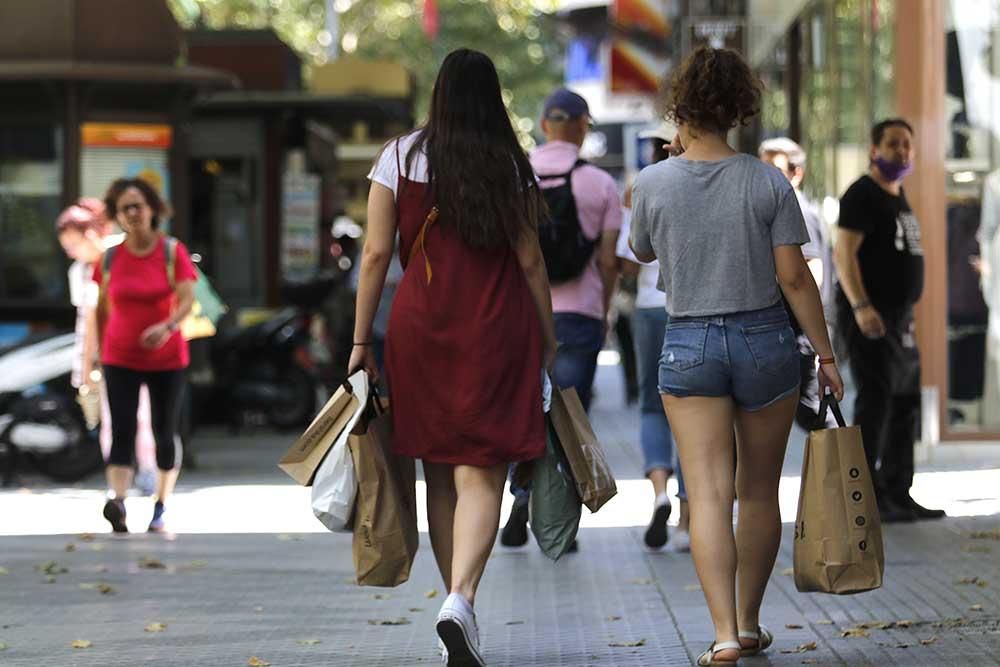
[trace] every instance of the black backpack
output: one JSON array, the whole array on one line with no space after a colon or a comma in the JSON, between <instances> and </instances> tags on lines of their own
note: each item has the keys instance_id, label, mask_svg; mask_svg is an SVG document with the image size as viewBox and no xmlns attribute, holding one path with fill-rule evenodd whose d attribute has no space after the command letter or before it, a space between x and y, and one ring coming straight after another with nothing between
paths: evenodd
<instances>
[{"instance_id":1,"label":"black backpack","mask_svg":"<svg viewBox=\"0 0 1000 667\"><path fill-rule=\"evenodd\" d=\"M580 276L589 262L598 243L598 239L589 239L583 233L571 184L572 172L588 162L578 159L568 173L560 174L538 174L539 181L561 180L561 184L550 187L542 187L542 193L547 205L547 211L539 224L539 240L546 266L550 283L557 284L568 282Z\"/></svg>"}]
</instances>

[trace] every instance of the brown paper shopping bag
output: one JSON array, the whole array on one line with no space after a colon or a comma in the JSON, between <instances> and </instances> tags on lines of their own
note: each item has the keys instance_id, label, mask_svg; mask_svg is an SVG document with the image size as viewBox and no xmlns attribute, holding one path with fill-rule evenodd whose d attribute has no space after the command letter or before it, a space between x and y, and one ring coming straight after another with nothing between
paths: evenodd
<instances>
[{"instance_id":1,"label":"brown paper shopping bag","mask_svg":"<svg viewBox=\"0 0 1000 667\"><path fill-rule=\"evenodd\" d=\"M362 406L364 397L357 397L352 380L357 379L352 376L339 387L305 431L279 461L278 466L301 485L310 486L317 470L333 444Z\"/></svg>"},{"instance_id":2,"label":"brown paper shopping bag","mask_svg":"<svg viewBox=\"0 0 1000 667\"><path fill-rule=\"evenodd\" d=\"M797 589L802 592L821 592L839 594L850 594L880 588L884 570L884 551L878 509L859 427L847 427L834 398L828 395L820 404L820 419L824 419L828 408L834 411L839 428L812 431L808 436L803 463L798 511L795 527L794 552L794 576Z\"/></svg>"},{"instance_id":3,"label":"brown paper shopping bag","mask_svg":"<svg viewBox=\"0 0 1000 667\"><path fill-rule=\"evenodd\" d=\"M362 419L348 439L358 483L358 489L353 520L353 558L358 585L393 587L407 581L418 546L414 459L393 454L391 447L391 421L389 413L384 411L377 397L373 397Z\"/></svg>"},{"instance_id":4,"label":"brown paper shopping bag","mask_svg":"<svg viewBox=\"0 0 1000 667\"><path fill-rule=\"evenodd\" d=\"M609 500L617 494L617 487L602 447L593 431L586 413L574 387L553 390L550 417L563 450L568 461L581 499L591 512L595 512Z\"/></svg>"}]
</instances>

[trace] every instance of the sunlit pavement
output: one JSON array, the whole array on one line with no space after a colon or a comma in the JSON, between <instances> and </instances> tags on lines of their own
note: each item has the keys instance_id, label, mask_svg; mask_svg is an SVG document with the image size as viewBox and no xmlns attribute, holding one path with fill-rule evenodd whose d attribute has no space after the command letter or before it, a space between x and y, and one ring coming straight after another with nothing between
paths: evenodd
<instances>
[{"instance_id":1,"label":"sunlit pavement","mask_svg":"<svg viewBox=\"0 0 1000 667\"><path fill-rule=\"evenodd\" d=\"M109 535L100 511L104 495L99 477L69 489L30 476L25 487L0 493L0 635L0 665L248 665L253 657L273 665L414 665L435 663L433 619L442 597L427 598L430 590L441 592L425 533L410 582L391 591L353 586L350 536L328 534L310 513L308 490L296 486L273 465L293 436L203 434L198 441L199 470L185 475L168 511L171 536L142 534L153 509L149 498L129 498L129 526L138 533L124 538ZM619 479L619 495L594 516L584 511L579 552L553 565L533 547L495 550L477 604L487 661L492 665L685 665L711 642L711 627L688 555L647 551L640 542L653 495L641 474L636 411L622 407L619 369L600 368L593 421ZM789 525L762 620L777 633L776 645L767 656L744 661L749 665L850 664L1000 664L1000 565L997 529L1000 525L1000 465L991 446L958 468L945 456L919 470L913 495L927 506L944 507L953 519L887 528L887 583L879 592L849 597L798 594L785 572L791 565ZM782 519L794 519L803 435L794 434L781 486ZM842 638L842 632L860 624L884 624L912 620L894 628L869 628ZM90 643L88 648L71 648L75 639Z\"/></svg>"}]
</instances>

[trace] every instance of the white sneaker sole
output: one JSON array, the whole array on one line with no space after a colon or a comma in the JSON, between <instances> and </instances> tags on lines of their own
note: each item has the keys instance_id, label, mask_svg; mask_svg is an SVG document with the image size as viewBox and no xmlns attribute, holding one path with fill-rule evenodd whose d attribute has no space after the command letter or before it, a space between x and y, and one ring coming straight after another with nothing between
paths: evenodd
<instances>
[{"instance_id":1,"label":"white sneaker sole","mask_svg":"<svg viewBox=\"0 0 1000 667\"><path fill-rule=\"evenodd\" d=\"M487 667L485 662L472 641L463 623L458 617L447 614L441 614L438 619L436 627L437 632L445 646L447 653L447 667Z\"/></svg>"}]
</instances>

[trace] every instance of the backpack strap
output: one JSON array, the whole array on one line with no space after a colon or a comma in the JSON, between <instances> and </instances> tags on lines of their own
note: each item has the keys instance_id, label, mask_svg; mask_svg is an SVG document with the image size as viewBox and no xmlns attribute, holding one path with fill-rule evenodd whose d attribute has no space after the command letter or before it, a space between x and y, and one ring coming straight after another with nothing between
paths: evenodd
<instances>
[{"instance_id":1,"label":"backpack strap","mask_svg":"<svg viewBox=\"0 0 1000 667\"><path fill-rule=\"evenodd\" d=\"M110 282L110 274L113 257L116 246L111 246L113 247L106 248L102 257L101 264L102 277L101 286L102 291L106 291L108 289Z\"/></svg>"},{"instance_id":2,"label":"backpack strap","mask_svg":"<svg viewBox=\"0 0 1000 667\"><path fill-rule=\"evenodd\" d=\"M546 174L536 173L539 180L547 180L566 179L568 182L573 172L580 167L589 164L589 162L583 159L578 158L569 171L564 173L552 174Z\"/></svg>"},{"instance_id":3,"label":"backpack strap","mask_svg":"<svg viewBox=\"0 0 1000 667\"><path fill-rule=\"evenodd\" d=\"M178 241L175 237L167 236L164 244L165 264L168 282L172 291L176 288L176 249Z\"/></svg>"}]
</instances>

